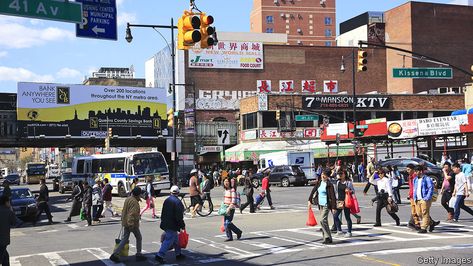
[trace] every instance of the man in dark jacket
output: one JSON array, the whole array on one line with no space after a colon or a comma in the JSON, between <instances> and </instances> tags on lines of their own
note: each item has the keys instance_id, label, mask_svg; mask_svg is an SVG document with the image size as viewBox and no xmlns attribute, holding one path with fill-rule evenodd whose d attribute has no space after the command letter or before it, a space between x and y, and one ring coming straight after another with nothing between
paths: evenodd
<instances>
[{"instance_id":1,"label":"man in dark jacket","mask_svg":"<svg viewBox=\"0 0 473 266\"><path fill-rule=\"evenodd\" d=\"M45 179L41 179L40 182L40 187L39 196L37 200L38 208L38 212L36 218L33 223L35 224L39 220L42 213L45 212L47 216L50 225L51 224L53 223L51 214L48 202L49 202L49 191L47 186L46 185Z\"/></svg>"},{"instance_id":2,"label":"man in dark jacket","mask_svg":"<svg viewBox=\"0 0 473 266\"><path fill-rule=\"evenodd\" d=\"M318 180L310 194L308 201L308 208L312 208L312 204L318 205L322 215L321 225L324 239L323 244L328 244L332 243L332 239L329 225L328 224L328 215L331 209L334 213L336 210L336 199L334 185L329 181L330 171L324 171L322 174L321 179Z\"/></svg>"},{"instance_id":3,"label":"man in dark jacket","mask_svg":"<svg viewBox=\"0 0 473 266\"><path fill-rule=\"evenodd\" d=\"M83 208L85 216L87 221L87 225L84 226L91 226L92 224L92 216L91 212L92 202L92 189L90 186L87 181L85 182L84 183L84 187L83 204Z\"/></svg>"},{"instance_id":4,"label":"man in dark jacket","mask_svg":"<svg viewBox=\"0 0 473 266\"><path fill-rule=\"evenodd\" d=\"M171 190L171 195L164 201L162 209L161 217L161 221L160 228L165 231L164 241L163 241L158 253L155 257L156 261L162 264L166 263L165 259L165 255L172 245L175 251L176 260L180 260L185 259L185 255L181 254L181 250L180 246L178 242L178 231L185 229L185 225L183 217L184 207L182 203L178 198L179 192L179 188L176 186L172 186L170 192Z\"/></svg>"},{"instance_id":5,"label":"man in dark jacket","mask_svg":"<svg viewBox=\"0 0 473 266\"><path fill-rule=\"evenodd\" d=\"M82 205L83 190L82 186L82 182L81 180L78 184L77 180L74 184L73 190L70 198L73 201L71 209L68 218L63 222L70 222L72 216L76 216L80 214L81 205Z\"/></svg>"},{"instance_id":6,"label":"man in dark jacket","mask_svg":"<svg viewBox=\"0 0 473 266\"><path fill-rule=\"evenodd\" d=\"M112 203L112 192L113 188L111 184L109 184L109 182L108 178L104 178L103 182L104 186L102 190L102 195L105 206L105 207L102 213L102 216L105 216L105 214L107 211L111 213L112 216L118 216L116 212L117 211L114 211Z\"/></svg>"},{"instance_id":7,"label":"man in dark jacket","mask_svg":"<svg viewBox=\"0 0 473 266\"><path fill-rule=\"evenodd\" d=\"M3 195L0 198L0 265L9 266L9 255L6 247L10 244L10 228L15 225L16 221L16 217L11 209L10 200L7 196Z\"/></svg>"},{"instance_id":8,"label":"man in dark jacket","mask_svg":"<svg viewBox=\"0 0 473 266\"><path fill-rule=\"evenodd\" d=\"M249 205L250 207L250 213L255 213L254 198L253 200L254 188L255 188L251 180L251 176L248 176L244 178L244 189L243 191L247 198L247 202L241 205L240 208L240 213L242 213L245 208Z\"/></svg>"}]
</instances>

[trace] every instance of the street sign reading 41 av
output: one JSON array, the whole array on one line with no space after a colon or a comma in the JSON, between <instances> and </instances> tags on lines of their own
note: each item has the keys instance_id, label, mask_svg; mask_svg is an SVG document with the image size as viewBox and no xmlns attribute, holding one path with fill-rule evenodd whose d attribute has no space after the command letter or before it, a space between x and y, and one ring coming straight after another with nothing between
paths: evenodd
<instances>
[{"instance_id":1,"label":"street sign reading 41 av","mask_svg":"<svg viewBox=\"0 0 473 266\"><path fill-rule=\"evenodd\" d=\"M393 68L393 78L406 78L429 79L453 79L453 72L452 68Z\"/></svg>"},{"instance_id":2,"label":"street sign reading 41 av","mask_svg":"<svg viewBox=\"0 0 473 266\"><path fill-rule=\"evenodd\" d=\"M34 18L54 20L66 22L78 23L82 23L82 5L81 3L65 1L43 0L0 0L0 14Z\"/></svg>"}]
</instances>

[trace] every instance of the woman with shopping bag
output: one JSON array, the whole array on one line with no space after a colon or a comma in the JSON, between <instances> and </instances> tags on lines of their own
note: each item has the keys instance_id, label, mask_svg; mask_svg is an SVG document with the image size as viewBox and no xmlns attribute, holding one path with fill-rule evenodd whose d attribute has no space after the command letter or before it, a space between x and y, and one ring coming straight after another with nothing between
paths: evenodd
<instances>
[{"instance_id":1,"label":"woman with shopping bag","mask_svg":"<svg viewBox=\"0 0 473 266\"><path fill-rule=\"evenodd\" d=\"M235 210L238 206L238 202L236 188L236 183L235 179L230 180L228 178L224 180L224 204L228 206L226 214L224 217L224 222L225 230L227 238L225 241L233 241L233 236L232 232L236 234L238 239L240 239L242 235L242 231L233 223L233 221Z\"/></svg>"},{"instance_id":2,"label":"woman with shopping bag","mask_svg":"<svg viewBox=\"0 0 473 266\"><path fill-rule=\"evenodd\" d=\"M336 184L336 190L335 188L337 199L337 209L333 216L335 224L337 231L337 235L340 236L344 235L346 237L352 237L352 221L350 215L350 207L345 204L346 200L351 203L351 201L346 199L351 198L351 193L354 193L354 188L352 183L345 170L341 170L337 173L339 178ZM348 227L348 231L344 234L342 230L340 218L339 217L343 211Z\"/></svg>"}]
</instances>

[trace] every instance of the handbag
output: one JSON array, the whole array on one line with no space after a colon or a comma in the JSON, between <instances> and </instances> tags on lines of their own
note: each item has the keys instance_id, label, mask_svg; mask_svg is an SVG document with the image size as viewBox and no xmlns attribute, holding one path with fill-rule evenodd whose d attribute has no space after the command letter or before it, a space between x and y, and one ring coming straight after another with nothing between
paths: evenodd
<instances>
[{"instance_id":1,"label":"handbag","mask_svg":"<svg viewBox=\"0 0 473 266\"><path fill-rule=\"evenodd\" d=\"M449 201L448 204L449 207L451 208L455 208L455 206L457 198L456 196L452 196Z\"/></svg>"},{"instance_id":2,"label":"handbag","mask_svg":"<svg viewBox=\"0 0 473 266\"><path fill-rule=\"evenodd\" d=\"M314 214L312 208L309 208L308 213L308 219L306 223L307 226L316 226L317 224L317 222Z\"/></svg>"},{"instance_id":3,"label":"handbag","mask_svg":"<svg viewBox=\"0 0 473 266\"><path fill-rule=\"evenodd\" d=\"M129 240L127 240L125 245L121 251L120 250L119 256L121 256L125 257L129 255ZM123 236L123 226L122 226L118 236L115 240L115 245L114 249L115 251L118 247L121 241L121 239Z\"/></svg>"},{"instance_id":4,"label":"handbag","mask_svg":"<svg viewBox=\"0 0 473 266\"><path fill-rule=\"evenodd\" d=\"M341 200L337 200L337 204L336 208L339 209L343 209L345 205L345 201Z\"/></svg>"},{"instance_id":5,"label":"handbag","mask_svg":"<svg viewBox=\"0 0 473 266\"><path fill-rule=\"evenodd\" d=\"M386 207L387 211L387 212L392 214L398 212L399 209L397 204L392 200L390 203L389 201Z\"/></svg>"},{"instance_id":6,"label":"handbag","mask_svg":"<svg viewBox=\"0 0 473 266\"><path fill-rule=\"evenodd\" d=\"M227 215L227 210L229 206L226 204L222 203L218 211L218 215L222 215L223 216Z\"/></svg>"},{"instance_id":7,"label":"handbag","mask_svg":"<svg viewBox=\"0 0 473 266\"><path fill-rule=\"evenodd\" d=\"M187 247L189 239L189 235L186 231L185 229L178 234L178 241L181 248L185 249Z\"/></svg>"}]
</instances>

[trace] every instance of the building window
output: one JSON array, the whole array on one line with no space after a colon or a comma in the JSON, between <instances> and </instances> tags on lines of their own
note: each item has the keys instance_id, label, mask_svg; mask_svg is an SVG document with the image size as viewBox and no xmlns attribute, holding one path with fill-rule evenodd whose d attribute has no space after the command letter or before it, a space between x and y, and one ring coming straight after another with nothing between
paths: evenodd
<instances>
[{"instance_id":1,"label":"building window","mask_svg":"<svg viewBox=\"0 0 473 266\"><path fill-rule=\"evenodd\" d=\"M268 111L266 112L262 112L263 124L263 128L277 128L278 126L278 122L276 119L276 112L272 111ZM281 111L281 117L282 115L283 111L282 113Z\"/></svg>"},{"instance_id":2,"label":"building window","mask_svg":"<svg viewBox=\"0 0 473 266\"><path fill-rule=\"evenodd\" d=\"M332 25L332 21L331 17L325 17L325 25Z\"/></svg>"},{"instance_id":3,"label":"building window","mask_svg":"<svg viewBox=\"0 0 473 266\"><path fill-rule=\"evenodd\" d=\"M243 123L243 130L256 128L257 126L257 113L252 113L248 114L244 114L242 117Z\"/></svg>"},{"instance_id":4,"label":"building window","mask_svg":"<svg viewBox=\"0 0 473 266\"><path fill-rule=\"evenodd\" d=\"M332 36L332 32L331 29L325 29L325 36L327 37L331 37Z\"/></svg>"},{"instance_id":5,"label":"building window","mask_svg":"<svg viewBox=\"0 0 473 266\"><path fill-rule=\"evenodd\" d=\"M326 41L325 44L325 46L332 46L332 42L330 41Z\"/></svg>"},{"instance_id":6,"label":"building window","mask_svg":"<svg viewBox=\"0 0 473 266\"><path fill-rule=\"evenodd\" d=\"M266 33L273 33L273 28L266 28Z\"/></svg>"},{"instance_id":7,"label":"building window","mask_svg":"<svg viewBox=\"0 0 473 266\"><path fill-rule=\"evenodd\" d=\"M273 23L273 16L266 16L266 23L271 24Z\"/></svg>"}]
</instances>

